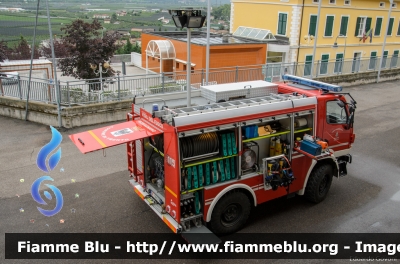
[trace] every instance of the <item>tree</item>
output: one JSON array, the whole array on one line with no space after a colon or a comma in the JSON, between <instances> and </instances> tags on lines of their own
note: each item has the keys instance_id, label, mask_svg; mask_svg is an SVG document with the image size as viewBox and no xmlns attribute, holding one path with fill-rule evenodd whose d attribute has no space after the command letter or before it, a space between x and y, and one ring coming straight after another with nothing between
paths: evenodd
<instances>
[{"instance_id":1,"label":"tree","mask_svg":"<svg viewBox=\"0 0 400 264\"><path fill-rule=\"evenodd\" d=\"M223 20L228 21L230 20L230 14L231 8L230 4L225 4L218 7L214 8L211 14L215 17L215 19Z\"/></svg>"},{"instance_id":2,"label":"tree","mask_svg":"<svg viewBox=\"0 0 400 264\"><path fill-rule=\"evenodd\" d=\"M135 45L132 45L132 44L129 39L128 39L126 44L122 47L118 49L116 53L119 54L130 54L132 52L141 53L141 48L138 44L137 41Z\"/></svg>"},{"instance_id":3,"label":"tree","mask_svg":"<svg viewBox=\"0 0 400 264\"><path fill-rule=\"evenodd\" d=\"M128 37L126 45L124 47L124 54L130 54L133 50L133 46L129 38Z\"/></svg>"},{"instance_id":4,"label":"tree","mask_svg":"<svg viewBox=\"0 0 400 264\"><path fill-rule=\"evenodd\" d=\"M31 59L31 48L26 39L21 35L20 38L19 42L11 49L8 55L8 59L13 60L24 60ZM34 52L34 56L33 58L35 59L39 58L39 52L36 46Z\"/></svg>"},{"instance_id":5,"label":"tree","mask_svg":"<svg viewBox=\"0 0 400 264\"><path fill-rule=\"evenodd\" d=\"M67 47L64 43L62 39L54 39L53 41L55 56L57 58L64 58L68 56L68 52ZM48 58L52 58L52 53L50 43L45 43L47 44L43 44L39 49L41 55Z\"/></svg>"},{"instance_id":6,"label":"tree","mask_svg":"<svg viewBox=\"0 0 400 264\"><path fill-rule=\"evenodd\" d=\"M118 19L117 15L115 14L117 13L113 13L111 17L111 21L109 22L113 23L117 21Z\"/></svg>"},{"instance_id":7,"label":"tree","mask_svg":"<svg viewBox=\"0 0 400 264\"><path fill-rule=\"evenodd\" d=\"M141 55L141 48L138 44L138 42L136 42L135 46L133 48L132 52L140 53Z\"/></svg>"},{"instance_id":8,"label":"tree","mask_svg":"<svg viewBox=\"0 0 400 264\"><path fill-rule=\"evenodd\" d=\"M91 64L98 66L111 58L119 47L117 41L119 38L119 34L115 32L111 33L107 31L104 35L103 38L99 37L102 26L96 19L91 23L84 22L83 20L78 19L60 29L64 32L62 40L66 47L67 53L67 57L60 59L59 64L63 76L72 76L79 79L93 79L98 77L92 69ZM107 72L102 75L105 77L113 76L115 72L110 67Z\"/></svg>"},{"instance_id":9,"label":"tree","mask_svg":"<svg viewBox=\"0 0 400 264\"><path fill-rule=\"evenodd\" d=\"M7 45L5 41L0 41L0 62L4 61L4 60L8 59L8 55L10 52L10 50Z\"/></svg>"}]
</instances>

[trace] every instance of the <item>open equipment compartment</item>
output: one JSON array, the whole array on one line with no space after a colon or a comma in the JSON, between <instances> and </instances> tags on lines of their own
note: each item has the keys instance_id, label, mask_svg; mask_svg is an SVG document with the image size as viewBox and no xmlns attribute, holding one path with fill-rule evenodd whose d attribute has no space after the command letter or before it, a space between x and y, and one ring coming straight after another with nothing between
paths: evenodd
<instances>
[{"instance_id":1,"label":"open equipment compartment","mask_svg":"<svg viewBox=\"0 0 400 264\"><path fill-rule=\"evenodd\" d=\"M225 125L218 127L207 127L200 130L187 131L179 134L179 150L181 162L180 167L181 197L180 201L181 223L185 231L190 231L192 222L196 227L201 225L203 217L203 205L202 201L204 196L203 189L206 187L218 184L225 184L229 181L237 178L237 156L238 152L237 143L237 129L232 125Z\"/></svg>"}]
</instances>

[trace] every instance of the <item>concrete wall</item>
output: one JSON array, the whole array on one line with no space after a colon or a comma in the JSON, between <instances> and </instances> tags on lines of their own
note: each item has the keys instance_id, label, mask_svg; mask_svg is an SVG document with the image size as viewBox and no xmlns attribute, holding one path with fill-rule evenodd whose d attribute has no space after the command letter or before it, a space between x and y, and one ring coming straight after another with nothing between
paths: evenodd
<instances>
[{"instance_id":1,"label":"concrete wall","mask_svg":"<svg viewBox=\"0 0 400 264\"><path fill-rule=\"evenodd\" d=\"M377 72L363 72L365 73L348 74L338 75L325 77L321 77L315 78L316 80L328 83L335 84L345 87L348 86L360 85L361 84L375 83L377 79ZM400 78L400 70L398 67L397 69L381 70L380 81L384 81L399 80Z\"/></svg>"},{"instance_id":2,"label":"concrete wall","mask_svg":"<svg viewBox=\"0 0 400 264\"><path fill-rule=\"evenodd\" d=\"M139 53L131 52L131 61L133 64L134 65L141 68L142 66L143 68L142 63L142 55Z\"/></svg>"},{"instance_id":3,"label":"concrete wall","mask_svg":"<svg viewBox=\"0 0 400 264\"><path fill-rule=\"evenodd\" d=\"M81 106L67 107L63 107L61 111L62 127L69 128L108 122L126 120L126 114L131 111L131 106L132 100L124 100L126 101L111 102ZM29 109L28 120L34 122L58 127L57 110L57 106L38 102L29 102ZM336 84L343 86L350 86L376 82L377 72L369 72L365 73L341 75L315 78L318 80L329 83ZM4 97L0 97L0 115L6 116L23 120L25 119L25 108L26 102L18 99ZM381 72L381 81L400 80L400 69L392 69L390 70L385 70ZM201 91L198 90L193 92L194 96ZM166 94L164 99L169 100ZM141 104L140 100L136 102ZM153 95L158 97L160 95Z\"/></svg>"},{"instance_id":4,"label":"concrete wall","mask_svg":"<svg viewBox=\"0 0 400 264\"><path fill-rule=\"evenodd\" d=\"M83 106L69 107L62 108L61 112L62 126L66 128L69 128L102 123L122 120L126 120L126 114L131 111L131 106L132 100L125 100L127 101L114 102L110 102L99 104L95 104ZM28 120L30 121L47 125L58 126L58 119L57 106L38 102L30 102L29 107ZM25 120L25 106L27 102L12 98L0 97L0 115L6 116L18 119Z\"/></svg>"}]
</instances>

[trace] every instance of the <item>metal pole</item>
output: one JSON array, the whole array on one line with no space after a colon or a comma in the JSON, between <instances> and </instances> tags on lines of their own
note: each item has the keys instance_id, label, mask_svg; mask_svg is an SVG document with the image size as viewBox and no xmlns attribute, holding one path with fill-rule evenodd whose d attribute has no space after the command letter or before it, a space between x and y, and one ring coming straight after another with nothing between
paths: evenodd
<instances>
[{"instance_id":1,"label":"metal pole","mask_svg":"<svg viewBox=\"0 0 400 264\"><path fill-rule=\"evenodd\" d=\"M65 82L67 83L67 94L68 106L70 107L71 106L70 103L70 92L69 81Z\"/></svg>"},{"instance_id":2,"label":"metal pole","mask_svg":"<svg viewBox=\"0 0 400 264\"><path fill-rule=\"evenodd\" d=\"M26 97L26 106L25 117L25 121L27 121L28 110L29 96L30 90L31 78L33 66L33 61L35 44L36 36L36 32L38 21L38 15L40 0L38 0L37 5L36 15L35 22L34 32L32 44L32 48L31 59L29 76L28 83L28 89Z\"/></svg>"},{"instance_id":3,"label":"metal pole","mask_svg":"<svg viewBox=\"0 0 400 264\"><path fill-rule=\"evenodd\" d=\"M387 35L389 27L390 21L390 16L391 16L393 0L389 0L390 4L389 12L388 17L388 19L386 27L386 31L384 33L384 42L382 48L382 56L381 56L379 65L377 77L377 81L375 82L379 83L380 81L380 77L382 65L384 54L385 47L386 45Z\"/></svg>"},{"instance_id":4,"label":"metal pole","mask_svg":"<svg viewBox=\"0 0 400 264\"><path fill-rule=\"evenodd\" d=\"M347 36L345 36L345 43L343 57L341 68L340 73L343 74L343 67L345 64L345 56L347 44Z\"/></svg>"},{"instance_id":5,"label":"metal pole","mask_svg":"<svg viewBox=\"0 0 400 264\"><path fill-rule=\"evenodd\" d=\"M210 53L210 30L211 18L210 20L211 14L211 6L210 1L212 0L208 0L207 9L207 36L206 55L206 85L208 85L209 79L209 71Z\"/></svg>"},{"instance_id":6,"label":"metal pole","mask_svg":"<svg viewBox=\"0 0 400 264\"><path fill-rule=\"evenodd\" d=\"M100 82L101 88L100 86L101 90L101 93L103 93L103 89L102 74L102 65L103 64L99 63L99 72Z\"/></svg>"},{"instance_id":7,"label":"metal pole","mask_svg":"<svg viewBox=\"0 0 400 264\"><path fill-rule=\"evenodd\" d=\"M119 74L121 73L117 72L118 86L118 101L120 101L120 75Z\"/></svg>"},{"instance_id":8,"label":"metal pole","mask_svg":"<svg viewBox=\"0 0 400 264\"><path fill-rule=\"evenodd\" d=\"M313 51L312 61L311 68L311 80L313 77L313 72L315 60L315 56L317 43L318 37L318 31L320 18L321 8L322 0L319 0L318 10L316 26L314 42Z\"/></svg>"},{"instance_id":9,"label":"metal pole","mask_svg":"<svg viewBox=\"0 0 400 264\"><path fill-rule=\"evenodd\" d=\"M22 95L21 84L21 80L19 75L17 75L18 87L19 92L20 100L22 100Z\"/></svg>"},{"instance_id":10,"label":"metal pole","mask_svg":"<svg viewBox=\"0 0 400 264\"><path fill-rule=\"evenodd\" d=\"M187 89L187 107L190 107L191 105L191 29L189 28L187 28L187 79L186 83Z\"/></svg>"},{"instance_id":11,"label":"metal pole","mask_svg":"<svg viewBox=\"0 0 400 264\"><path fill-rule=\"evenodd\" d=\"M235 82L238 82L238 66L236 66L235 75Z\"/></svg>"},{"instance_id":12,"label":"metal pole","mask_svg":"<svg viewBox=\"0 0 400 264\"><path fill-rule=\"evenodd\" d=\"M61 129L62 125L61 114L59 95L60 91L59 90L59 85L57 79L57 72L54 48L54 44L53 40L51 23L49 11L48 0L46 0L46 4L48 20L49 29L50 39L50 43L52 55L52 62L53 66L55 87L57 102L58 121L58 125Z\"/></svg>"},{"instance_id":13,"label":"metal pole","mask_svg":"<svg viewBox=\"0 0 400 264\"><path fill-rule=\"evenodd\" d=\"M146 76L148 73L148 59L147 50L145 54L146 56Z\"/></svg>"},{"instance_id":14,"label":"metal pole","mask_svg":"<svg viewBox=\"0 0 400 264\"><path fill-rule=\"evenodd\" d=\"M164 91L165 85L164 80L165 82L165 77L164 79L165 75L163 71L161 74L162 82L162 93L166 92Z\"/></svg>"}]
</instances>

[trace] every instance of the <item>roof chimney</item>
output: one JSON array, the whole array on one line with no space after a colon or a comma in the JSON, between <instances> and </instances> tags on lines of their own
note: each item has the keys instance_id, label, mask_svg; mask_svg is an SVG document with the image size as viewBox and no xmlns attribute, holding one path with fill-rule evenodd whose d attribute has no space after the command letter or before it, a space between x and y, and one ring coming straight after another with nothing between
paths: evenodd
<instances>
[{"instance_id":1,"label":"roof chimney","mask_svg":"<svg viewBox=\"0 0 400 264\"><path fill-rule=\"evenodd\" d=\"M228 34L224 34L222 37L222 42L224 43L228 43L229 41L229 39L230 35Z\"/></svg>"}]
</instances>

